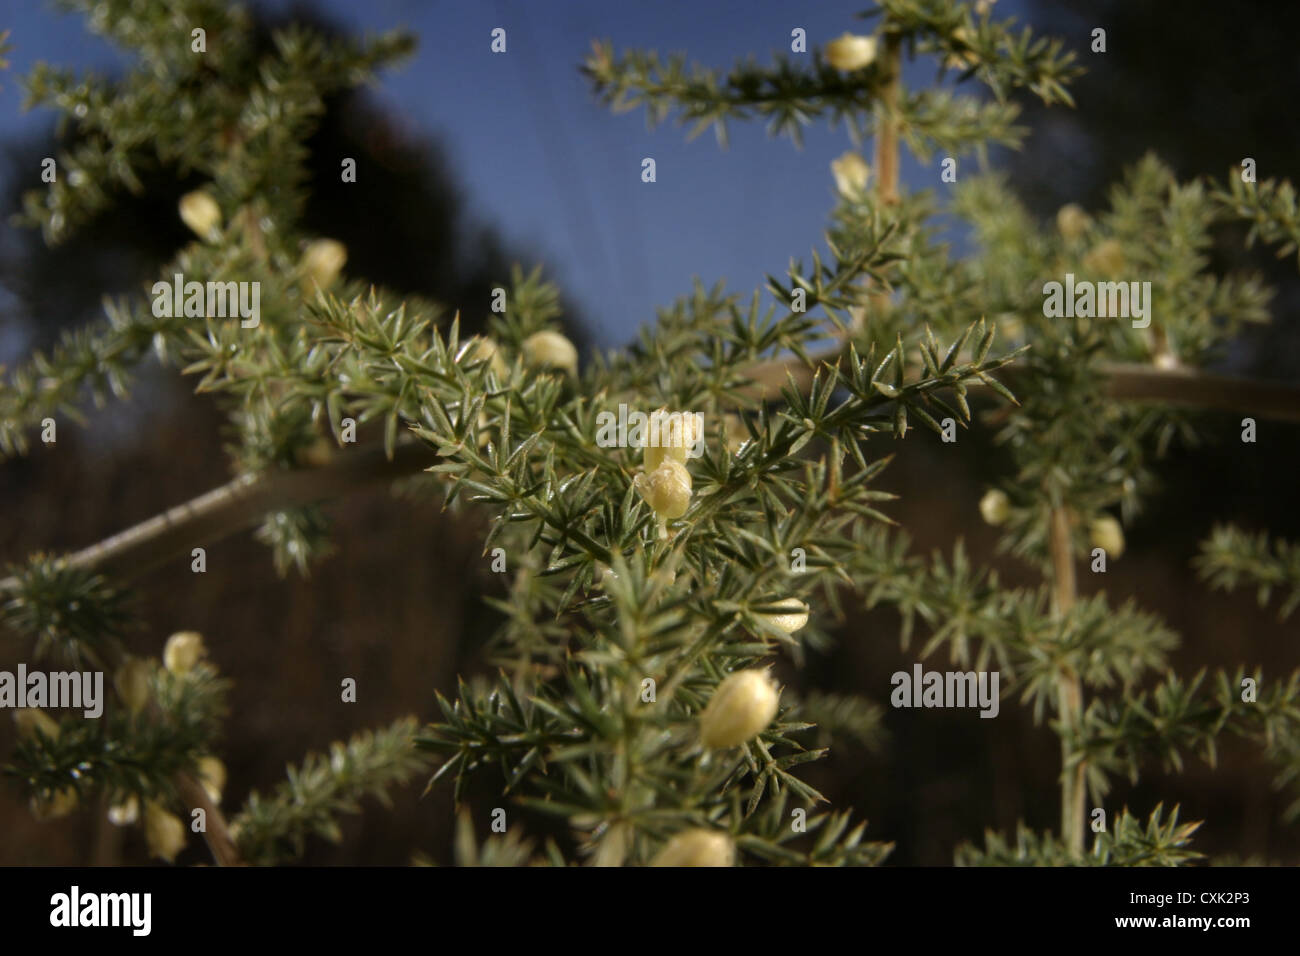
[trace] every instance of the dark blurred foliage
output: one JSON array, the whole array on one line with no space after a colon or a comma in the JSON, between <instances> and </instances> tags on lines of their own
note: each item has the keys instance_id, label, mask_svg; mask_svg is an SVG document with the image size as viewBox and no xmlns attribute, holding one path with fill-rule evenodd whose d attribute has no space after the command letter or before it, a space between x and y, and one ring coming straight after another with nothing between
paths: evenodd
<instances>
[{"instance_id":1,"label":"dark blurred foliage","mask_svg":"<svg viewBox=\"0 0 1300 956\"><path fill-rule=\"evenodd\" d=\"M456 674L481 669L478 651L494 620L481 598L500 592L481 555L481 526L440 512L440 500L396 499L380 489L329 505L339 550L306 580L276 581L269 554L245 533L209 550L208 574L192 575L185 560L139 581L138 599L146 625L131 651L156 655L174 629L199 629L235 690L222 755L231 771L224 806L237 808L251 788L267 789L283 778L284 764L360 729L410 713L433 717L432 690L453 688ZM1162 3L1041 1L1026 18L1044 33L1066 36L1090 71L1075 87L1078 109L1039 111L1026 101L1026 122L1035 130L1022 153L1000 156L1024 198L1047 223L1067 200L1097 212L1123 167L1154 149L1182 176L1223 175L1246 155L1258 160L1259 175L1299 178L1294 110L1300 7L1263 0ZM1175 669L1262 664L1266 678L1291 671L1298 661L1296 622L1280 623L1248 594L1209 593L1190 571L1196 543L1220 519L1300 539L1295 494L1300 428L1262 422L1258 445L1239 444L1239 415L1203 415L1204 446L1170 452L1162 494L1128 531L1129 549L1106 576L1081 574L1083 594L1105 588L1116 605L1131 595L1184 635ZM878 755L838 741L828 762L812 765L809 779L838 804L856 806L869 818L871 838L896 840L893 864L949 864L953 844L1024 821L1038 830L1059 827L1057 739L1009 699L995 721L968 712L886 711L889 744ZM431 143L411 141L361 95L332 104L312 147L317 169L307 228L347 244L350 272L460 308L472 328L485 309L491 282L506 275L508 260L491 233L466 234L459 195ZM32 550L80 547L226 480L214 411L169 373L150 377L131 407L98 414L91 430L60 429L58 446L0 466L0 557L16 561ZM176 215L176 199L195 184L160 177L67 247L46 251L35 234L8 235L0 249L0 283L18 297L9 315L36 315L35 341L46 345L61 326L92 317L102 294L135 291L188 236ZM1135 787L1120 779L1105 805L1110 819L1125 805L1143 816L1159 801L1181 804L1184 818L1208 820L1194 842L1201 851L1295 863L1300 851L1297 829L1277 822L1287 800L1270 788L1271 770L1253 750L1225 740L1217 770L1191 757L1183 774L1148 773ZM914 431L883 483L904 496L890 511L913 534L917 550L950 549L956 528L976 561L995 564L1009 583L1035 583L1023 567L992 555L996 534L977 520L983 485L1009 467L986 427L974 427L953 447ZM450 862L451 800L446 785L421 798L420 780L396 795L396 808L345 820L342 845L313 844L304 862L318 864L403 863L415 849ZM888 701L889 674L912 666L920 644L900 649L898 616L889 610L854 614L802 674L783 667L783 680ZM139 828L117 830L89 810L61 823L36 824L8 789L0 790L0 863L144 862ZM1238 237L1224 236L1214 267L1264 269L1279 289L1275 326L1247 340L1229 364L1234 371L1294 380L1300 358L1296 261L1235 252ZM7 150L5 210L11 211L51 146L33 142ZM480 825L498 803L482 788L469 800ZM0 669L28 659L26 647L0 643ZM341 156L358 157L358 183L339 183ZM358 679L358 703L339 703L339 681ZM1094 26L1107 29L1107 54L1087 53ZM179 862L205 862L207 853L196 839ZM8 752L13 731L1 722L0 752Z\"/></svg>"}]
</instances>

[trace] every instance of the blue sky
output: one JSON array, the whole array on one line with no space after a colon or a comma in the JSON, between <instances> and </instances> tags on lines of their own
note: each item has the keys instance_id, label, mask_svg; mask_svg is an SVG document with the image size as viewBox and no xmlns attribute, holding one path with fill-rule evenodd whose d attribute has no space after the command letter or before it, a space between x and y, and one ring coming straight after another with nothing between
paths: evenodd
<instances>
[{"instance_id":1,"label":"blue sky","mask_svg":"<svg viewBox=\"0 0 1300 956\"><path fill-rule=\"evenodd\" d=\"M693 276L746 292L762 285L765 273L783 273L792 255L805 260L820 245L834 194L828 163L851 145L846 130L810 126L803 149L767 137L760 124L732 124L730 149L720 149L711 133L687 143L684 130L671 125L648 131L643 110L616 115L598 104L578 68L593 38L608 38L617 47L680 51L709 66L724 67L750 52L763 62L776 50L788 50L791 29L803 26L813 47L847 30L869 30L855 15L870 4L860 2L791 3L772 0L656 0L651 4L602 0L320 0L315 6L357 33L407 27L419 35L419 50L404 67L383 76L374 94L396 123L413 137L435 137L443 146L474 223L494 226L513 248L542 263L589 319L598 345L609 347L627 341L657 307L690 290ZM43 0L0 0L0 26L12 27L11 73L0 78L0 137L40 130L52 121L48 111L22 115L16 76L41 59L82 68L109 69L123 61L114 49L87 32L80 17L55 13ZM938 185L938 163L924 169L907 163L903 178L912 187ZM489 35L496 26L507 30L507 53L492 54ZM656 159L657 183L641 183L641 160ZM909 83L932 83L932 66L921 63ZM1017 3L1003 1L998 14L1018 13ZM260 5L281 10L289 5L273 0Z\"/></svg>"}]
</instances>

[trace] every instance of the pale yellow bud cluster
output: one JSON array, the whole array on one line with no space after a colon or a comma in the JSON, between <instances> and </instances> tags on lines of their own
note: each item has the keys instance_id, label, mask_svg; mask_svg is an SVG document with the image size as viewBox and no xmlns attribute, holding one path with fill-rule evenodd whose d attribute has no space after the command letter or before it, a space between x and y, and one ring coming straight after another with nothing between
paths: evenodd
<instances>
[{"instance_id":1,"label":"pale yellow bud cluster","mask_svg":"<svg viewBox=\"0 0 1300 956\"><path fill-rule=\"evenodd\" d=\"M745 444L752 440L743 420L739 415L727 413L722 416L723 436L724 447L733 455L739 453Z\"/></svg>"},{"instance_id":2,"label":"pale yellow bud cluster","mask_svg":"<svg viewBox=\"0 0 1300 956\"><path fill-rule=\"evenodd\" d=\"M164 665L169 672L177 676L182 676L190 672L200 661L206 653L202 637L199 633L190 631L174 633L166 643L163 656Z\"/></svg>"},{"instance_id":3,"label":"pale yellow bud cluster","mask_svg":"<svg viewBox=\"0 0 1300 956\"><path fill-rule=\"evenodd\" d=\"M544 329L528 337L522 344L522 351L525 362L529 367L561 369L571 375L577 375L578 353L573 343L560 333Z\"/></svg>"},{"instance_id":4,"label":"pale yellow bud cluster","mask_svg":"<svg viewBox=\"0 0 1300 956\"><path fill-rule=\"evenodd\" d=\"M318 239L307 244L302 253L299 264L299 269L302 276L302 289L305 294L313 294L318 290L323 291L328 289L338 277L347 260L347 250L343 244L333 239Z\"/></svg>"},{"instance_id":5,"label":"pale yellow bud cluster","mask_svg":"<svg viewBox=\"0 0 1300 956\"><path fill-rule=\"evenodd\" d=\"M198 762L198 780L209 798L215 805L220 803L227 777L226 769L222 761L214 756L204 756Z\"/></svg>"},{"instance_id":6,"label":"pale yellow bud cluster","mask_svg":"<svg viewBox=\"0 0 1300 956\"><path fill-rule=\"evenodd\" d=\"M1059 208L1056 219L1058 229L1065 241L1072 242L1082 237L1091 225L1091 217L1077 204L1071 203Z\"/></svg>"},{"instance_id":7,"label":"pale yellow bud cluster","mask_svg":"<svg viewBox=\"0 0 1300 956\"><path fill-rule=\"evenodd\" d=\"M665 407L650 413L648 433L657 437L657 442L652 444L646 437L643 460L645 472L654 472L666 460L673 460L684 466L688 457L688 452L700 437L698 420L695 415L688 412L669 413Z\"/></svg>"},{"instance_id":8,"label":"pale yellow bud cluster","mask_svg":"<svg viewBox=\"0 0 1300 956\"><path fill-rule=\"evenodd\" d=\"M488 336L475 336L468 344L465 355L468 360L472 362L486 361L498 378L504 380L508 372L508 367L499 347L496 341Z\"/></svg>"},{"instance_id":9,"label":"pale yellow bud cluster","mask_svg":"<svg viewBox=\"0 0 1300 956\"><path fill-rule=\"evenodd\" d=\"M35 739L38 733L51 740L57 739L60 732L59 725L39 708L25 707L14 711L13 717L19 737L23 739Z\"/></svg>"},{"instance_id":10,"label":"pale yellow bud cluster","mask_svg":"<svg viewBox=\"0 0 1300 956\"><path fill-rule=\"evenodd\" d=\"M1089 526L1090 538L1093 547L1104 549L1109 558L1118 558L1123 554L1125 547L1125 539L1121 525L1114 517L1107 515L1093 521Z\"/></svg>"},{"instance_id":11,"label":"pale yellow bud cluster","mask_svg":"<svg viewBox=\"0 0 1300 956\"><path fill-rule=\"evenodd\" d=\"M847 151L831 162L831 169L838 190L842 196L852 196L863 191L867 185L871 168L857 152Z\"/></svg>"},{"instance_id":12,"label":"pale yellow bud cluster","mask_svg":"<svg viewBox=\"0 0 1300 956\"><path fill-rule=\"evenodd\" d=\"M1121 274L1125 267L1126 261L1121 243L1114 239L1108 239L1101 242L1086 254L1083 259L1083 267L1090 272L1108 277L1115 277Z\"/></svg>"},{"instance_id":13,"label":"pale yellow bud cluster","mask_svg":"<svg viewBox=\"0 0 1300 956\"><path fill-rule=\"evenodd\" d=\"M107 815L109 822L116 826L127 826L136 823L139 818L139 801L135 795L131 795L123 802L110 806Z\"/></svg>"},{"instance_id":14,"label":"pale yellow bud cluster","mask_svg":"<svg viewBox=\"0 0 1300 956\"><path fill-rule=\"evenodd\" d=\"M709 749L723 749L738 746L754 738L770 724L778 709L779 691L765 671L746 669L731 674L719 684L700 717L699 725L701 742Z\"/></svg>"},{"instance_id":15,"label":"pale yellow bud cluster","mask_svg":"<svg viewBox=\"0 0 1300 956\"><path fill-rule=\"evenodd\" d=\"M183 223L205 241L211 241L219 237L222 220L222 215L219 205L207 192L200 190L185 194L179 201L179 213Z\"/></svg>"},{"instance_id":16,"label":"pale yellow bud cluster","mask_svg":"<svg viewBox=\"0 0 1300 956\"><path fill-rule=\"evenodd\" d=\"M861 69L869 65L875 60L877 52L877 42L875 37L850 34L846 32L840 37L829 42L826 47L826 57L831 66L838 70L848 72Z\"/></svg>"},{"instance_id":17,"label":"pale yellow bud cluster","mask_svg":"<svg viewBox=\"0 0 1300 956\"><path fill-rule=\"evenodd\" d=\"M943 64L950 69L969 69L979 64L979 57L971 50L948 54ZM968 46L972 43L971 35L964 26L959 26L953 32L952 37L958 44Z\"/></svg>"},{"instance_id":18,"label":"pale yellow bud cluster","mask_svg":"<svg viewBox=\"0 0 1300 956\"><path fill-rule=\"evenodd\" d=\"M734 844L728 833L702 828L693 828L675 834L649 864L655 867L677 867L681 866L704 867L728 867L734 864Z\"/></svg>"},{"instance_id":19,"label":"pale yellow bud cluster","mask_svg":"<svg viewBox=\"0 0 1300 956\"><path fill-rule=\"evenodd\" d=\"M663 520L673 520L684 515L689 506L692 492L692 479L685 466L673 458L665 458L655 470L637 475L633 482L638 492L656 514Z\"/></svg>"},{"instance_id":20,"label":"pale yellow bud cluster","mask_svg":"<svg viewBox=\"0 0 1300 956\"><path fill-rule=\"evenodd\" d=\"M66 787L43 799L32 798L29 802L29 810L34 818L42 822L66 817L76 810L79 804L79 799L76 789L72 787Z\"/></svg>"},{"instance_id":21,"label":"pale yellow bud cluster","mask_svg":"<svg viewBox=\"0 0 1300 956\"><path fill-rule=\"evenodd\" d=\"M809 618L810 606L795 598L790 598L779 602L775 606L781 610L774 613L768 611L765 616L769 623L788 634L792 634L806 626Z\"/></svg>"},{"instance_id":22,"label":"pale yellow bud cluster","mask_svg":"<svg viewBox=\"0 0 1300 956\"><path fill-rule=\"evenodd\" d=\"M186 830L182 820L156 803L147 803L144 812L144 830L148 849L151 855L172 862L186 844Z\"/></svg>"},{"instance_id":23,"label":"pale yellow bud cluster","mask_svg":"<svg viewBox=\"0 0 1300 956\"><path fill-rule=\"evenodd\" d=\"M999 525L1006 521L1010 513L1010 502L1008 496L999 489L990 489L982 498L979 505L980 512L984 521L991 525Z\"/></svg>"},{"instance_id":24,"label":"pale yellow bud cluster","mask_svg":"<svg viewBox=\"0 0 1300 956\"><path fill-rule=\"evenodd\" d=\"M153 661L133 657L127 659L118 670L114 678L118 693L129 713L138 715L147 705L151 695L150 682L154 667Z\"/></svg>"}]
</instances>

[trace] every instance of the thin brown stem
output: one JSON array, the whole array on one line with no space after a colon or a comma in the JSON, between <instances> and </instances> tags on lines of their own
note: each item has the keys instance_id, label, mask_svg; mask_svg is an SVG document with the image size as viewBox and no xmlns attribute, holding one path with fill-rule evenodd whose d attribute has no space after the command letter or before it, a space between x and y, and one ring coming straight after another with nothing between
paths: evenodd
<instances>
[{"instance_id":1,"label":"thin brown stem","mask_svg":"<svg viewBox=\"0 0 1300 956\"><path fill-rule=\"evenodd\" d=\"M1168 404L1214 410L1232 411L1278 421L1300 422L1300 385L1227 376L1198 369L1160 369L1138 363L1103 363L1098 370L1105 379L1106 395L1117 400ZM797 358L759 363L747 373L754 383L744 391L750 397L773 400L787 381L787 371L799 389L807 391L817 367L824 363L834 363L846 353L839 346L811 356L814 364L806 365ZM1022 367L1010 365L992 373L1012 389L1025 373ZM986 387L975 382L967 387L978 391Z\"/></svg>"},{"instance_id":2,"label":"thin brown stem","mask_svg":"<svg viewBox=\"0 0 1300 956\"><path fill-rule=\"evenodd\" d=\"M902 40L899 35L891 33L885 36L882 64L887 72L889 78L880 93L875 144L875 161L877 180L877 193L882 203L892 205L899 201L898 193L900 158L900 121L899 104L901 84L901 52Z\"/></svg>"},{"instance_id":3,"label":"thin brown stem","mask_svg":"<svg viewBox=\"0 0 1300 956\"><path fill-rule=\"evenodd\" d=\"M339 453L324 467L243 476L66 557L68 566L106 571L124 579L143 573L197 547L210 544L256 523L267 513L337 497L384 480L391 480L417 473L437 460L432 450L414 440L399 441L390 461L381 446L352 448ZM0 592L15 586L16 578L0 579Z\"/></svg>"},{"instance_id":4,"label":"thin brown stem","mask_svg":"<svg viewBox=\"0 0 1300 956\"><path fill-rule=\"evenodd\" d=\"M205 827L203 835L218 866L232 866L243 865L224 816L216 803L212 801L202 784L186 773L180 771L173 778L182 801L192 809L203 809Z\"/></svg>"},{"instance_id":5,"label":"thin brown stem","mask_svg":"<svg viewBox=\"0 0 1300 956\"><path fill-rule=\"evenodd\" d=\"M1065 668L1057 677L1058 711L1062 726L1061 831L1064 844L1075 855L1083 853L1085 808L1085 764L1081 761L1070 766L1073 755L1070 741L1081 724L1083 711L1083 690L1079 675ZM1049 541L1053 570L1053 616L1060 623L1068 616L1077 599L1077 586L1068 511L1059 505L1050 511Z\"/></svg>"}]
</instances>

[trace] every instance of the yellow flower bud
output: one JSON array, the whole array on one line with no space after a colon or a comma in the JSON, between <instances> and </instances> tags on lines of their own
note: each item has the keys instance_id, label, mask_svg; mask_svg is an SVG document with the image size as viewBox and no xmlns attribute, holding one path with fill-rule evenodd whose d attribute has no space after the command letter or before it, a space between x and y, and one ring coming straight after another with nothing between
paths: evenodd
<instances>
[{"instance_id":1,"label":"yellow flower bud","mask_svg":"<svg viewBox=\"0 0 1300 956\"><path fill-rule=\"evenodd\" d=\"M868 165L858 153L851 151L846 151L839 158L832 161L831 168L838 190L842 195L850 196L865 189L869 178L870 170Z\"/></svg>"},{"instance_id":2,"label":"yellow flower bud","mask_svg":"<svg viewBox=\"0 0 1300 956\"><path fill-rule=\"evenodd\" d=\"M191 671L204 655L205 651L202 637L198 632L187 631L174 634L166 642L163 658L166 669L174 675L183 675Z\"/></svg>"},{"instance_id":3,"label":"yellow flower bud","mask_svg":"<svg viewBox=\"0 0 1300 956\"><path fill-rule=\"evenodd\" d=\"M779 692L765 671L746 669L731 674L720 683L700 717L700 732L702 744L711 749L720 749L738 746L755 737L769 725L777 712Z\"/></svg>"},{"instance_id":4,"label":"yellow flower bud","mask_svg":"<svg viewBox=\"0 0 1300 956\"><path fill-rule=\"evenodd\" d=\"M184 823L176 816L155 803L150 803L145 806L144 821L145 837L150 854L172 863L177 855L186 846L186 833Z\"/></svg>"},{"instance_id":5,"label":"yellow flower bud","mask_svg":"<svg viewBox=\"0 0 1300 956\"><path fill-rule=\"evenodd\" d=\"M670 459L685 465L689 451L700 437L700 423L695 414L687 412L669 413L664 407L650 414L644 441L644 468L647 473L656 471L664 461Z\"/></svg>"},{"instance_id":6,"label":"yellow flower bud","mask_svg":"<svg viewBox=\"0 0 1300 956\"><path fill-rule=\"evenodd\" d=\"M1077 204L1071 203L1059 208L1057 215L1057 226L1063 238L1070 242L1074 241L1082 237L1091 224L1091 217Z\"/></svg>"},{"instance_id":7,"label":"yellow flower bud","mask_svg":"<svg viewBox=\"0 0 1300 956\"><path fill-rule=\"evenodd\" d=\"M33 797L29 804L29 809L35 819L42 822L68 816L78 808L79 798L75 788L70 786L57 791L47 798L41 799Z\"/></svg>"},{"instance_id":8,"label":"yellow flower bud","mask_svg":"<svg viewBox=\"0 0 1300 956\"><path fill-rule=\"evenodd\" d=\"M338 276L347 260L346 247L340 242L330 239L318 239L307 244L300 259L299 267L303 274L303 291L311 295L316 289L324 290L329 288Z\"/></svg>"},{"instance_id":9,"label":"yellow flower bud","mask_svg":"<svg viewBox=\"0 0 1300 956\"><path fill-rule=\"evenodd\" d=\"M213 756L204 756L198 762L198 781L202 785L210 800L215 804L219 804L227 777L226 769L222 761Z\"/></svg>"},{"instance_id":10,"label":"yellow flower bud","mask_svg":"<svg viewBox=\"0 0 1300 956\"><path fill-rule=\"evenodd\" d=\"M1120 242L1114 239L1108 239L1100 243L1085 255L1083 259L1083 267L1090 272L1112 277L1119 275L1125 267L1125 258L1123 248Z\"/></svg>"},{"instance_id":11,"label":"yellow flower bud","mask_svg":"<svg viewBox=\"0 0 1300 956\"><path fill-rule=\"evenodd\" d=\"M667 458L653 471L640 474L634 480L634 486L656 514L663 519L673 519L681 517L688 508L692 491L690 474L685 467L674 459Z\"/></svg>"},{"instance_id":12,"label":"yellow flower bud","mask_svg":"<svg viewBox=\"0 0 1300 956\"><path fill-rule=\"evenodd\" d=\"M487 336L475 336L470 342L465 354L468 360L474 362L485 361L489 363L491 369L499 379L505 379L508 372L508 367L495 340Z\"/></svg>"},{"instance_id":13,"label":"yellow flower bud","mask_svg":"<svg viewBox=\"0 0 1300 956\"><path fill-rule=\"evenodd\" d=\"M528 337L522 344L523 353L526 364L532 367L558 368L576 376L578 356L576 348L563 334L548 330L542 330Z\"/></svg>"},{"instance_id":14,"label":"yellow flower bud","mask_svg":"<svg viewBox=\"0 0 1300 956\"><path fill-rule=\"evenodd\" d=\"M1090 526L1090 537L1093 547L1104 549L1109 558L1118 558L1122 555L1125 548L1125 540L1121 525L1115 518L1107 515L1093 521Z\"/></svg>"},{"instance_id":15,"label":"yellow flower bud","mask_svg":"<svg viewBox=\"0 0 1300 956\"><path fill-rule=\"evenodd\" d=\"M60 731L59 724L38 708L29 707L14 710L13 717L19 737L23 739L32 739L39 733L50 740L54 740L58 738Z\"/></svg>"},{"instance_id":16,"label":"yellow flower bud","mask_svg":"<svg viewBox=\"0 0 1300 956\"><path fill-rule=\"evenodd\" d=\"M130 795L124 803L114 805L109 808L107 816L110 822L116 826L127 826L135 823L139 817L139 801L135 795Z\"/></svg>"},{"instance_id":17,"label":"yellow flower bud","mask_svg":"<svg viewBox=\"0 0 1300 956\"><path fill-rule=\"evenodd\" d=\"M944 64L947 69L968 69L977 65L979 61L978 57L972 50L964 50L957 53L951 53L945 59ZM964 26L959 26L953 31L952 38L960 45L971 45L971 36Z\"/></svg>"},{"instance_id":18,"label":"yellow flower bud","mask_svg":"<svg viewBox=\"0 0 1300 956\"><path fill-rule=\"evenodd\" d=\"M982 498L979 504L980 513L984 521L991 525L999 525L1006 521L1009 515L1010 505L1008 496L999 489L990 489Z\"/></svg>"},{"instance_id":19,"label":"yellow flower bud","mask_svg":"<svg viewBox=\"0 0 1300 956\"><path fill-rule=\"evenodd\" d=\"M777 603L782 612L763 614L772 625L789 634L793 633L801 629L807 624L809 617L809 606L796 598L790 598Z\"/></svg>"},{"instance_id":20,"label":"yellow flower bud","mask_svg":"<svg viewBox=\"0 0 1300 956\"><path fill-rule=\"evenodd\" d=\"M696 828L680 832L673 836L649 864L655 867L678 867L683 866L706 867L729 867L733 865L734 845L730 836L724 832L702 828Z\"/></svg>"},{"instance_id":21,"label":"yellow flower bud","mask_svg":"<svg viewBox=\"0 0 1300 956\"><path fill-rule=\"evenodd\" d=\"M212 240L218 236L222 221L222 215L219 205L208 193L200 190L185 194L179 201L179 213L183 223L204 240Z\"/></svg>"},{"instance_id":22,"label":"yellow flower bud","mask_svg":"<svg viewBox=\"0 0 1300 956\"><path fill-rule=\"evenodd\" d=\"M728 413L723 415L722 421L723 425L723 441L726 448L732 455L739 453L745 444L752 440L748 430L742 418L734 414Z\"/></svg>"},{"instance_id":23,"label":"yellow flower bud","mask_svg":"<svg viewBox=\"0 0 1300 956\"><path fill-rule=\"evenodd\" d=\"M840 37L829 42L826 47L827 60L833 68L846 72L861 69L871 64L876 58L877 41L875 37L856 35L846 32Z\"/></svg>"},{"instance_id":24,"label":"yellow flower bud","mask_svg":"<svg viewBox=\"0 0 1300 956\"><path fill-rule=\"evenodd\" d=\"M127 659L118 670L114 679L119 696L131 714L138 714L147 705L150 698L150 679L153 669L153 662L133 657Z\"/></svg>"}]
</instances>

